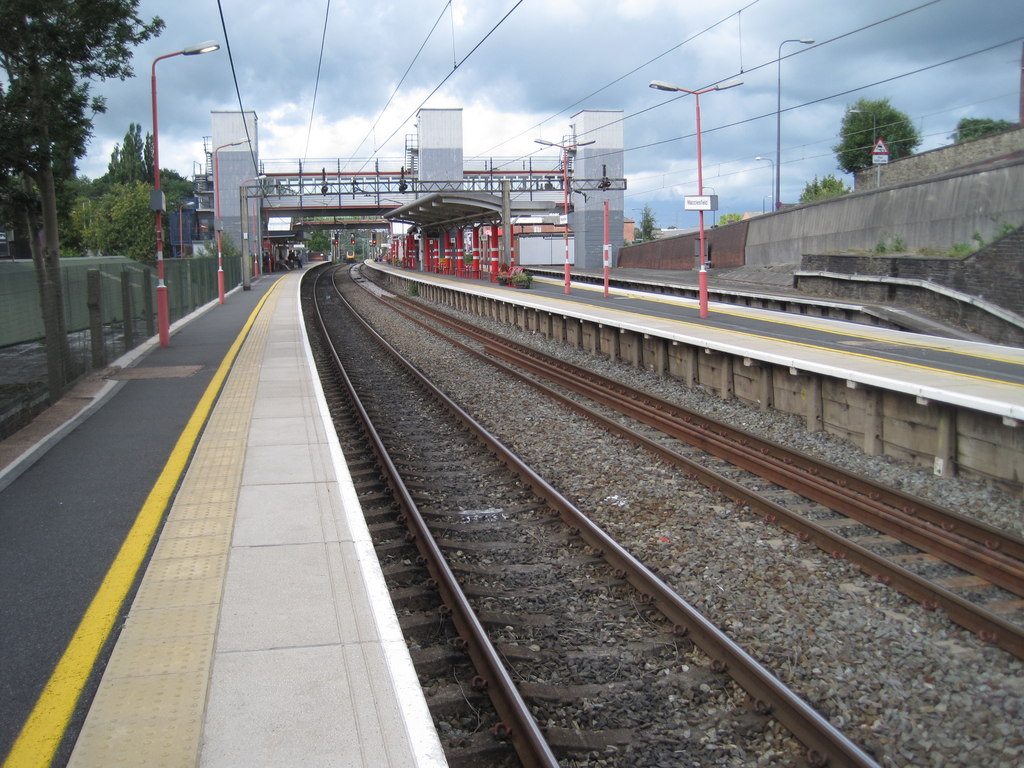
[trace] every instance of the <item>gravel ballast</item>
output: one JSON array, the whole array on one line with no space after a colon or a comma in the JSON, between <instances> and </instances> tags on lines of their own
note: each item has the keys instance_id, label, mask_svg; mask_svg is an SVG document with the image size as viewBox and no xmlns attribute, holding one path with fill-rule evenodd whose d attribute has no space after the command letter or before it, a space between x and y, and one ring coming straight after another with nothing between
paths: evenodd
<instances>
[{"instance_id":1,"label":"gravel ballast","mask_svg":"<svg viewBox=\"0 0 1024 768\"><path fill-rule=\"evenodd\" d=\"M1024 760L1024 663L987 644L937 612L931 612L845 563L744 511L622 439L614 437L520 383L510 381L367 299L359 308L389 340L553 484L739 644L885 766L1019 766ZM889 457L869 457L848 443L826 433L805 431L798 417L721 400L702 391L585 353L537 334L449 310L450 314L679 404L931 500L1021 535L1024 506L1021 501L984 484L936 476Z\"/></svg>"}]
</instances>

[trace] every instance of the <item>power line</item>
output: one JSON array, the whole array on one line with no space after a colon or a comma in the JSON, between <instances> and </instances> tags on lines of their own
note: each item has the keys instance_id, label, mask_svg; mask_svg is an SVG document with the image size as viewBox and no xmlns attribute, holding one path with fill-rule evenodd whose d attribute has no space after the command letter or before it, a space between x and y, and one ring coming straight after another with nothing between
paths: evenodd
<instances>
[{"instance_id":1,"label":"power line","mask_svg":"<svg viewBox=\"0 0 1024 768\"><path fill-rule=\"evenodd\" d=\"M217 0L218 9L220 17L225 44L225 48L227 52L240 113L244 130L246 135L250 156L252 160L254 174L258 174L258 167L253 144L245 117L245 111L243 106L237 79L228 33L226 27L221 0Z\"/></svg>"},{"instance_id":2,"label":"power line","mask_svg":"<svg viewBox=\"0 0 1024 768\"><path fill-rule=\"evenodd\" d=\"M373 152L374 157L397 133L423 106L455 73L504 22L517 10L524 0L518 0L515 4L477 43L431 91L415 109L396 128Z\"/></svg>"},{"instance_id":3,"label":"power line","mask_svg":"<svg viewBox=\"0 0 1024 768\"><path fill-rule=\"evenodd\" d=\"M451 5L451 0L447 0L437 18L410 62L398 83L392 91L387 101L367 133L355 148L350 158L352 160L366 141L373 133L383 116L394 99L412 68L415 64L427 43L433 35L444 14ZM361 171L369 161L369 157L359 169Z\"/></svg>"},{"instance_id":4,"label":"power line","mask_svg":"<svg viewBox=\"0 0 1024 768\"><path fill-rule=\"evenodd\" d=\"M481 157L486 156L495 149L541 127L549 121L575 107L656 61L673 52L713 30L735 16L739 16L744 11L761 1L753 0L742 8L726 16L687 38L681 42L607 83L589 94L566 106L545 118L538 123L514 136L502 141L474 157ZM524 158L520 157L509 162L515 162Z\"/></svg>"},{"instance_id":5,"label":"power line","mask_svg":"<svg viewBox=\"0 0 1024 768\"><path fill-rule=\"evenodd\" d=\"M327 0L322 35L321 45L319 55L315 82L306 141L303 154L303 161L308 155L308 150L315 112L315 108L322 65L329 17L331 0Z\"/></svg>"},{"instance_id":6,"label":"power line","mask_svg":"<svg viewBox=\"0 0 1024 768\"><path fill-rule=\"evenodd\" d=\"M797 50L780 58L772 58L748 70L744 70L741 65L740 72L721 78L714 83L705 84L709 86L731 79L739 75L757 71L781 60L806 53L811 50L824 46L937 4L944 0L928 0L918 6L899 12L833 37L811 46ZM627 77L682 46L709 32L726 21L751 7L753 2L736 12L727 16L688 38L681 43L617 78L588 96L550 116L533 128L535 128L585 100ZM608 125L622 122L687 97L687 95L681 94L625 116L618 121L614 121ZM492 149L522 136L532 128L496 145ZM684 136L651 144L640 148L666 143L688 137ZM505 166L519 161L527 156L522 156L509 161Z\"/></svg>"}]
</instances>

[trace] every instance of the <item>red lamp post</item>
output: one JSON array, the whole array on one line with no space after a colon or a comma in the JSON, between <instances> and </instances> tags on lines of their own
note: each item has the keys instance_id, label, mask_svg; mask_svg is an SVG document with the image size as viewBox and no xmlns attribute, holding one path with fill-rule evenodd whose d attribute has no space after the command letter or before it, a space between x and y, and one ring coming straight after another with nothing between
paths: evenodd
<instances>
[{"instance_id":1,"label":"red lamp post","mask_svg":"<svg viewBox=\"0 0 1024 768\"><path fill-rule=\"evenodd\" d=\"M569 225L568 221L569 203L568 156L569 152L579 147L594 144L594 140L583 142L576 142L564 145L542 139L535 139L535 143L562 149L563 153L563 205L565 218L564 233L565 260L564 269L564 294L570 294L570 276L569 235Z\"/></svg>"},{"instance_id":2,"label":"red lamp post","mask_svg":"<svg viewBox=\"0 0 1024 768\"><path fill-rule=\"evenodd\" d=\"M196 55L215 51L219 49L220 45L212 40L182 50L160 56L153 60L151 70L151 93L153 124L154 188L151 205L155 215L157 274L157 315L160 346L164 347L169 346L169 309L163 259L162 213L165 207L164 197L160 188L159 144L158 133L156 64L164 59L180 55Z\"/></svg>"},{"instance_id":3,"label":"red lamp post","mask_svg":"<svg viewBox=\"0 0 1024 768\"><path fill-rule=\"evenodd\" d=\"M225 292L221 242L222 222L220 218L219 201L220 194L219 173L219 151L224 148L249 143L245 140L223 144L214 149L215 217L215 225L217 245L217 268L218 296L219 303L223 305L225 301Z\"/></svg>"},{"instance_id":4,"label":"red lamp post","mask_svg":"<svg viewBox=\"0 0 1024 768\"><path fill-rule=\"evenodd\" d=\"M648 86L658 90L679 92L694 95L696 108L696 136L698 187L698 195L704 195L702 171L702 152L699 96L708 92L722 90L740 85L740 81L719 85L696 91L682 88L660 81L652 81ZM699 239L700 265L698 278L699 284L699 301L700 317L705 319L708 315L708 294L704 220L704 209L702 206L699 210Z\"/></svg>"}]
</instances>

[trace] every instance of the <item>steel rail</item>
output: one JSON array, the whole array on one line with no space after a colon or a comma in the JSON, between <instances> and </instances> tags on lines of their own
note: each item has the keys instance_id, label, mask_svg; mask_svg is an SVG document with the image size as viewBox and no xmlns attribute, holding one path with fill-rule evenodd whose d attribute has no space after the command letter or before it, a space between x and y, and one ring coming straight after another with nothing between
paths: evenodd
<instances>
[{"instance_id":1,"label":"steel rail","mask_svg":"<svg viewBox=\"0 0 1024 768\"><path fill-rule=\"evenodd\" d=\"M396 298L486 346L495 355L596 400L759 475L764 478L891 535L1020 596L1024 596L1024 539L902 491L874 484L869 480L824 461L819 461L774 442L698 414L654 396L636 392L619 383L561 361L532 348L478 329L465 327L439 311Z\"/></svg>"},{"instance_id":2,"label":"steel rail","mask_svg":"<svg viewBox=\"0 0 1024 768\"><path fill-rule=\"evenodd\" d=\"M722 493L741 505L759 512L766 523L778 525L806 541L810 541L836 559L847 559L881 582L890 585L919 602L928 610L942 609L952 621L975 633L985 642L991 643L1020 658L1024 658L1024 629L932 582L816 523L711 470L617 422L567 397L510 366L446 336L448 341L481 360L500 367L507 373L540 390L557 401L600 424L605 428L633 441L678 467L716 492ZM434 333L439 332L412 314L399 309L411 321ZM453 324L453 329L464 332L460 326ZM491 341L489 334L484 343L486 347ZM421 305L411 304L416 311Z\"/></svg>"},{"instance_id":3,"label":"steel rail","mask_svg":"<svg viewBox=\"0 0 1024 768\"><path fill-rule=\"evenodd\" d=\"M373 451L403 512L404 521L410 530L410 535L442 597L446 611L459 633L458 646L469 655L480 676L478 682L491 700L501 720L495 735L509 739L526 768L557 768L558 763L539 727L519 693L482 625L450 568L365 409L333 345L328 343L329 351L338 374L342 379ZM414 367L352 310L352 315L392 356L422 384L427 383ZM324 341L330 341L318 304L313 302ZM445 399L442 393L431 387L433 396ZM338 297L348 307L348 302L335 287ZM317 283L323 276L323 271L317 275Z\"/></svg>"},{"instance_id":4,"label":"steel rail","mask_svg":"<svg viewBox=\"0 0 1024 768\"><path fill-rule=\"evenodd\" d=\"M715 668L728 674L750 695L759 711L769 712L808 748L808 760L812 765L841 767L878 768L878 764L865 752L837 729L770 672L606 533L560 492L549 484L469 414L442 392L436 389L416 367L399 357L407 371L421 382L435 399L442 403L482 440L490 451L510 468L541 498L559 514L568 527L580 536L594 552L601 556L713 660Z\"/></svg>"},{"instance_id":5,"label":"steel rail","mask_svg":"<svg viewBox=\"0 0 1024 768\"><path fill-rule=\"evenodd\" d=\"M557 383L697 447L761 477L877 529L1020 596L1024 596L1024 563L999 551L990 549L946 529L930 524L923 525L912 515L897 509L888 508L865 496L845 493L839 485L825 484L813 473L799 471L768 448L742 444L727 436L717 436L708 430L705 422L681 419L649 406L640 398L629 398L566 372L561 367L553 369L533 358L522 358L517 351L510 351L494 342L486 344L487 351L498 357Z\"/></svg>"}]
</instances>

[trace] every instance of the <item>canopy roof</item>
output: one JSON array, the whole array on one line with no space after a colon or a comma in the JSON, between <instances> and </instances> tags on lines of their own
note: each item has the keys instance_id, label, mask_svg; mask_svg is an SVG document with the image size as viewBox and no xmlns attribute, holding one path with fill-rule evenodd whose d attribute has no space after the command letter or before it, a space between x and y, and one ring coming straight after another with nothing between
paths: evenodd
<instances>
[{"instance_id":1,"label":"canopy roof","mask_svg":"<svg viewBox=\"0 0 1024 768\"><path fill-rule=\"evenodd\" d=\"M429 230L488 223L500 223L502 219L502 201L500 197L484 193L462 192L455 190L428 194L410 203L382 214L386 219L415 225L424 230ZM510 205L510 217L542 215L558 211L558 203L514 200Z\"/></svg>"}]
</instances>

